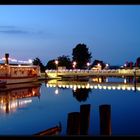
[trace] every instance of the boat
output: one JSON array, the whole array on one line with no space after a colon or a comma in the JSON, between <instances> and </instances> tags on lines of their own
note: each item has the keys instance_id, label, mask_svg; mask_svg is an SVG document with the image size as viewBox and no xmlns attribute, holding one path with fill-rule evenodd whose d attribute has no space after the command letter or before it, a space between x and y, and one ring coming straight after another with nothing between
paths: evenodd
<instances>
[{"instance_id":1,"label":"boat","mask_svg":"<svg viewBox=\"0 0 140 140\"><path fill-rule=\"evenodd\" d=\"M41 76L40 69L40 67L36 65L28 64L9 64L9 54L5 54L5 62L4 64L0 64L0 79L1 81L6 83L7 84L23 83L28 82L36 81L39 79L37 78Z\"/></svg>"},{"instance_id":2,"label":"boat","mask_svg":"<svg viewBox=\"0 0 140 140\"><path fill-rule=\"evenodd\" d=\"M53 127L42 131L35 134L33 135L38 136L52 135L57 135L61 132L62 126L61 128L61 123L59 121L59 125L57 125Z\"/></svg>"}]
</instances>

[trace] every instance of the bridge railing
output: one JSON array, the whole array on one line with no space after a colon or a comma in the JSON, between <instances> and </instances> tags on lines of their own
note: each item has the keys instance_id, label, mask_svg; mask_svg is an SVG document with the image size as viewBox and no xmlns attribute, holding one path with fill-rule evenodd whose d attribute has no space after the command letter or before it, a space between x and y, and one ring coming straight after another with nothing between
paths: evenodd
<instances>
[{"instance_id":1,"label":"bridge railing","mask_svg":"<svg viewBox=\"0 0 140 140\"><path fill-rule=\"evenodd\" d=\"M49 73L72 73L70 74L75 73L80 73L78 74L83 73L83 74L86 73L91 73L89 74L95 73L100 74L98 73L111 74L129 74L133 75L134 74L134 70L132 69L133 70L128 69L130 70L126 69L120 69L114 70L116 69L112 70L87 70L73 69L66 69L64 70L47 70L44 72ZM136 72L136 74L140 74L140 70L135 70Z\"/></svg>"}]
</instances>

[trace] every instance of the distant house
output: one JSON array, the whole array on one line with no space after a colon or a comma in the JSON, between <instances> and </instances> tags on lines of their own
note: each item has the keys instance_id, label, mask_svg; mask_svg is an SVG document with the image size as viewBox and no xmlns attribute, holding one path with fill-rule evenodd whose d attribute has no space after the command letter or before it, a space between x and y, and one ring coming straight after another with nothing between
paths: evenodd
<instances>
[{"instance_id":1,"label":"distant house","mask_svg":"<svg viewBox=\"0 0 140 140\"><path fill-rule=\"evenodd\" d=\"M102 66L99 64L95 65L90 69L95 70L102 70Z\"/></svg>"}]
</instances>

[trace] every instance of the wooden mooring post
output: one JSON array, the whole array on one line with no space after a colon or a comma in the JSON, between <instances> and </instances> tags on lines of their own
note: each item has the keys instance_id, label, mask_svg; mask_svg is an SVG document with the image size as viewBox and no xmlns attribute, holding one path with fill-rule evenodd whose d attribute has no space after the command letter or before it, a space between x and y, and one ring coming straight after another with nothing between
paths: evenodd
<instances>
[{"instance_id":1,"label":"wooden mooring post","mask_svg":"<svg viewBox=\"0 0 140 140\"><path fill-rule=\"evenodd\" d=\"M68 113L67 126L67 135L80 135L80 112L70 112L72 113Z\"/></svg>"},{"instance_id":2,"label":"wooden mooring post","mask_svg":"<svg viewBox=\"0 0 140 140\"><path fill-rule=\"evenodd\" d=\"M80 135L88 135L88 131L90 122L90 104L82 104L84 105L80 105Z\"/></svg>"},{"instance_id":3,"label":"wooden mooring post","mask_svg":"<svg viewBox=\"0 0 140 140\"><path fill-rule=\"evenodd\" d=\"M106 135L110 136L111 134L111 105L101 105L99 106L100 120L100 135Z\"/></svg>"}]
</instances>

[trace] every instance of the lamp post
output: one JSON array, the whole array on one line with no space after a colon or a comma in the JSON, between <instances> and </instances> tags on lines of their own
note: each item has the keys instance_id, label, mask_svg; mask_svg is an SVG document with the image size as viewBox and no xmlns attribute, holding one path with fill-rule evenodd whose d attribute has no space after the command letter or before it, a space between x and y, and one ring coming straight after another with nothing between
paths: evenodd
<instances>
[{"instance_id":1,"label":"lamp post","mask_svg":"<svg viewBox=\"0 0 140 140\"><path fill-rule=\"evenodd\" d=\"M105 68L108 69L109 65L110 64L106 64Z\"/></svg>"},{"instance_id":2,"label":"lamp post","mask_svg":"<svg viewBox=\"0 0 140 140\"><path fill-rule=\"evenodd\" d=\"M56 68L58 71L58 60L55 60Z\"/></svg>"},{"instance_id":3,"label":"lamp post","mask_svg":"<svg viewBox=\"0 0 140 140\"><path fill-rule=\"evenodd\" d=\"M99 65L97 65L99 70L101 70L101 66L102 67L100 63L97 64Z\"/></svg>"},{"instance_id":4,"label":"lamp post","mask_svg":"<svg viewBox=\"0 0 140 140\"><path fill-rule=\"evenodd\" d=\"M128 64L124 64L124 68L126 69L127 65Z\"/></svg>"},{"instance_id":5,"label":"lamp post","mask_svg":"<svg viewBox=\"0 0 140 140\"><path fill-rule=\"evenodd\" d=\"M136 69L135 67L133 71L134 73L134 86L136 92Z\"/></svg>"},{"instance_id":6,"label":"lamp post","mask_svg":"<svg viewBox=\"0 0 140 140\"><path fill-rule=\"evenodd\" d=\"M87 62L87 69L89 69L90 64L91 63Z\"/></svg>"},{"instance_id":7,"label":"lamp post","mask_svg":"<svg viewBox=\"0 0 140 140\"><path fill-rule=\"evenodd\" d=\"M56 68L57 74L58 76L58 60L55 60Z\"/></svg>"},{"instance_id":8,"label":"lamp post","mask_svg":"<svg viewBox=\"0 0 140 140\"><path fill-rule=\"evenodd\" d=\"M73 69L77 68L76 67L76 63L77 64L75 60L73 63Z\"/></svg>"}]
</instances>

